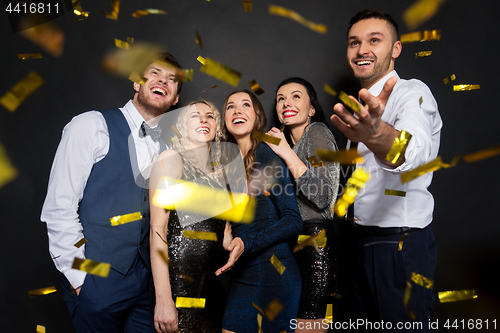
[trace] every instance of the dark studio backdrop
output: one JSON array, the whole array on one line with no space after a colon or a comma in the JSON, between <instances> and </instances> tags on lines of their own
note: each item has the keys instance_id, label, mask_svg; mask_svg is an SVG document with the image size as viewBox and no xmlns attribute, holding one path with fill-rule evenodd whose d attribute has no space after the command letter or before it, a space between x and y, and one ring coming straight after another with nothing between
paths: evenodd
<instances>
[{"instance_id":1,"label":"dark studio backdrop","mask_svg":"<svg viewBox=\"0 0 500 333\"><path fill-rule=\"evenodd\" d=\"M132 82L101 71L100 64L103 55L114 47L114 39L145 41L163 44L187 68L194 68L194 81L185 83L179 106L202 97L221 107L224 97L235 88L199 71L198 55L216 60L242 73L239 88L249 88L248 81L255 79L266 92L259 97L269 117L272 113L275 88L280 81L291 76L301 76L313 83L328 117L338 99L324 92L322 87L326 82L337 91L343 90L355 96L360 86L351 76L346 63L346 27L350 18L358 11L367 7L376 7L393 15L400 25L400 34L410 32L402 20L402 14L414 0L357 0L343 1L253 0L253 12L245 11L242 0L122 1L118 21L105 18L101 10L109 11L111 1L81 0L82 9L89 12L88 18L75 22L76 16L70 12L53 21L65 34L64 53L56 58L12 30L3 7L0 16L1 49L0 56L0 96L31 71L36 71L46 82L24 101L14 113L0 106L0 140L13 164L19 171L18 177L0 189L0 247L2 256L0 274L0 330L4 332L34 332L37 325L43 325L51 333L72 331L60 289L59 274L49 256L45 224L39 221L53 158L64 126L77 114L91 109L123 106L132 95ZM500 143L496 77L498 73L496 61L500 31L497 14L500 8L499 1L449 0L442 5L438 13L415 30L442 29L441 41L404 44L402 54L396 62L396 68L401 78L419 78L430 87L437 101L444 124L441 137L440 154L447 163L457 154L468 154ZM434 303L433 318L443 323L448 319L500 319L500 289L495 271L498 263L500 226L497 213L500 178L498 172L500 156L469 164L460 161L455 167L436 171L430 190L435 198L434 229L438 243L438 261L433 291L476 289L478 299L453 303ZM327 34L319 34L290 19L268 14L269 4L286 7L315 22L328 25ZM150 15L135 19L130 14L144 8L164 9L168 15ZM54 285L58 292L29 299L28 291ZM452 84L480 84L481 90L454 93ZM39 53L44 59L18 60L17 53ZM415 58L415 51L434 51L430 57ZM200 32L203 48L195 44L195 28ZM445 86L443 79L453 74L458 78ZM345 140L336 132L340 147L345 146ZM216 84L219 88L201 92Z\"/></svg>"}]
</instances>

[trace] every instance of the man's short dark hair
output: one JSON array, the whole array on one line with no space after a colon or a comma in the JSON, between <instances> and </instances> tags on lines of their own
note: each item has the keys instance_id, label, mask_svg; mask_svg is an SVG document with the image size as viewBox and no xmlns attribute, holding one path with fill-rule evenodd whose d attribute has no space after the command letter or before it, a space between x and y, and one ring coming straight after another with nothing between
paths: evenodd
<instances>
[{"instance_id":1,"label":"man's short dark hair","mask_svg":"<svg viewBox=\"0 0 500 333\"><path fill-rule=\"evenodd\" d=\"M398 25L396 21L394 20L392 16L377 9L373 8L369 8L361 11L355 14L351 19L347 30L347 34L348 34L353 25L360 21L367 19L373 19L371 18L379 19L383 20L387 22L393 27L396 34L396 42L399 38L399 34Z\"/></svg>"},{"instance_id":2,"label":"man's short dark hair","mask_svg":"<svg viewBox=\"0 0 500 333\"><path fill-rule=\"evenodd\" d=\"M182 69L182 66L174 56L167 52L162 52L164 53L160 53L158 57L159 59L167 62L176 67L180 69ZM180 94L182 87L183 82L179 80L178 83L177 90L177 94Z\"/></svg>"}]
</instances>

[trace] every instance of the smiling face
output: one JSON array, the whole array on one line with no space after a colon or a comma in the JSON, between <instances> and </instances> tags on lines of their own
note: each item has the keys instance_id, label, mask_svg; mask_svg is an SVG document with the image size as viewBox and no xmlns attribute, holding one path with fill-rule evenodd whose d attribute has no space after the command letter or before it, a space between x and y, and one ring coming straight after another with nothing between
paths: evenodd
<instances>
[{"instance_id":1,"label":"smiling face","mask_svg":"<svg viewBox=\"0 0 500 333\"><path fill-rule=\"evenodd\" d=\"M309 122L309 118L315 114L315 110L311 103L310 98L305 87L298 83L290 83L280 87L276 95L276 111L280 122L287 126L306 126Z\"/></svg>"},{"instance_id":2,"label":"smiling face","mask_svg":"<svg viewBox=\"0 0 500 333\"><path fill-rule=\"evenodd\" d=\"M211 108L207 105L203 103L197 103L190 106L188 110L186 126L187 128L187 136L191 145L198 146L201 144L205 144L214 140L217 128L216 116Z\"/></svg>"},{"instance_id":3,"label":"smiling face","mask_svg":"<svg viewBox=\"0 0 500 333\"><path fill-rule=\"evenodd\" d=\"M376 18L371 18L359 21L352 26L348 34L348 39L347 58L349 67L354 76L359 79L363 88L369 88L379 80L394 69L394 60L401 54L401 44L395 36L395 31L387 21Z\"/></svg>"},{"instance_id":4,"label":"smiling face","mask_svg":"<svg viewBox=\"0 0 500 333\"><path fill-rule=\"evenodd\" d=\"M224 112L225 116L225 125L229 133L233 135L235 139L238 139L246 136L250 136L253 132L256 119L256 113L250 96L244 92L239 92L230 96L227 101Z\"/></svg>"},{"instance_id":5,"label":"smiling face","mask_svg":"<svg viewBox=\"0 0 500 333\"><path fill-rule=\"evenodd\" d=\"M146 120L159 116L169 110L171 106L177 103L179 96L177 92L177 88L178 84L175 80L175 68L164 62L154 62L145 70L144 77L148 80L142 85L134 82L134 90L137 92L134 96L133 103Z\"/></svg>"}]
</instances>

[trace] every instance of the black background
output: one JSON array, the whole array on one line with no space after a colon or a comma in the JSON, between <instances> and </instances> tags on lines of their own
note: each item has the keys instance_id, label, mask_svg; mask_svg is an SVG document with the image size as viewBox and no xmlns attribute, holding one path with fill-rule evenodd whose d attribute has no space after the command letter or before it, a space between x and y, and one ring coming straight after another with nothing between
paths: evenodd
<instances>
[{"instance_id":1,"label":"black background","mask_svg":"<svg viewBox=\"0 0 500 333\"><path fill-rule=\"evenodd\" d=\"M31 71L36 71L46 82L13 113L0 106L0 142L4 145L13 164L21 172L17 178L0 189L0 247L1 251L0 286L0 332L35 332L37 324L45 326L50 333L72 331L61 292L29 299L28 290L52 286L60 290L59 274L49 257L45 224L39 221L52 161L64 125L81 112L98 108L123 106L132 95L132 82L105 73L99 68L103 54L114 47L114 38L124 40L128 37L163 44L187 68L195 68L194 81L185 84L179 106L201 97L210 100L220 107L225 96L234 88L199 71L198 55L209 57L241 72L240 88L249 88L247 82L254 78L266 92L260 98L269 117L273 111L274 89L280 81L291 76L303 76L315 86L328 117L337 98L326 94L322 88L325 81L334 88L356 95L360 85L352 78L346 64L346 27L351 16L365 7L376 7L393 15L400 25L400 33L410 33L402 19L403 12L414 0L355 0L345 1L253 0L253 12L244 11L243 0L122 1L118 21L105 18L100 10L109 11L111 1L81 0L82 9L90 13L86 20L73 22L77 17L71 11L52 21L66 33L63 57L55 58L11 29L7 14L0 12L1 58L0 96ZM396 60L396 68L401 78L419 78L430 87L438 103L443 123L440 154L447 163L457 154L466 154L499 144L497 96L496 87L499 26L497 17L500 7L499 1L450 0L444 3L437 14L416 30L442 29L442 41L404 44L402 55ZM498 263L500 226L496 211L500 178L498 172L499 156L471 164L461 162L454 167L436 172L430 189L436 200L433 228L438 242L438 262L433 292L462 289L476 289L479 297L475 300L454 303L434 304L433 318L442 326L447 319L490 319L500 319L500 289L495 267ZM327 34L319 34L289 19L268 14L270 3L289 8L311 20L328 26ZM164 9L168 15L151 15L136 19L130 14L144 8ZM453 92L452 84L481 84L480 91ZM17 53L43 53L43 59L18 60ZM433 50L432 56L415 59L415 52ZM196 44L194 26L199 31L203 42L203 50ZM457 80L445 85L443 79L455 73ZM215 84L221 87L201 93ZM338 136L340 146L346 141Z\"/></svg>"}]
</instances>

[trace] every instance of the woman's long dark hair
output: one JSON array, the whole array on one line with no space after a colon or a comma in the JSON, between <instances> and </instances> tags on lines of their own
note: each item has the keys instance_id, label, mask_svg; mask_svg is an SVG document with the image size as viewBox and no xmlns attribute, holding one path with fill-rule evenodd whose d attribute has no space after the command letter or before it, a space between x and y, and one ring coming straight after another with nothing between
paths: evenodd
<instances>
[{"instance_id":1,"label":"woman's long dark hair","mask_svg":"<svg viewBox=\"0 0 500 333\"><path fill-rule=\"evenodd\" d=\"M236 144L236 140L232 134L228 132L227 127L225 123L225 117L227 105L229 98L233 95L237 93L245 93L249 96L256 114L256 118L252 132L257 130L263 132L267 122L266 117L263 106L253 92L245 89L243 90L236 90L232 92L228 95L224 101L223 106L221 112L222 124L221 129L226 140ZM252 165L255 160L256 156L256 150L258 146L259 142L251 137L251 146L246 156L243 157L245 168L247 178L249 178L252 172Z\"/></svg>"}]
</instances>

